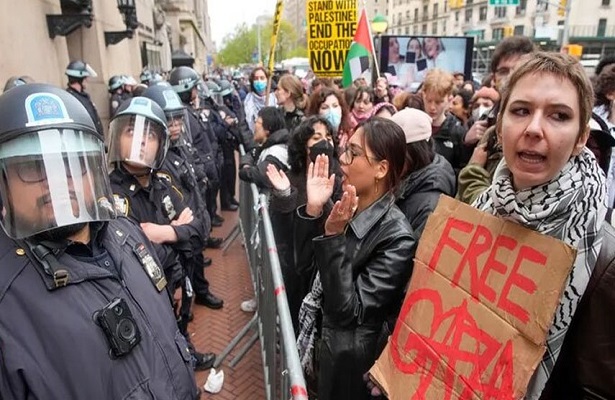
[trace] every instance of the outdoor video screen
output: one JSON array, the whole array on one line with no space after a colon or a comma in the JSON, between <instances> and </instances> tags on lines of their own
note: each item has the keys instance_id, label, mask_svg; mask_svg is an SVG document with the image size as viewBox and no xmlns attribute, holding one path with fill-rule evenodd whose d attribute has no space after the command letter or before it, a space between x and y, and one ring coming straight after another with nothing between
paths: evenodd
<instances>
[{"instance_id":1,"label":"outdoor video screen","mask_svg":"<svg viewBox=\"0 0 615 400\"><path fill-rule=\"evenodd\" d=\"M390 36L386 35L381 37L380 56L380 72L394 76L400 87L413 91L424 79L427 71L436 67L452 73L463 72L467 81L472 79L471 69L472 63L473 37L408 36Z\"/></svg>"}]
</instances>

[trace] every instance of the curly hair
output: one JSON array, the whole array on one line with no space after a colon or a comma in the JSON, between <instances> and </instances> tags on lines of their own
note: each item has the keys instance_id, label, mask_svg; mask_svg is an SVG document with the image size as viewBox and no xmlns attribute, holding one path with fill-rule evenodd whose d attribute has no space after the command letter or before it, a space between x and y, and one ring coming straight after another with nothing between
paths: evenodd
<instances>
[{"instance_id":1,"label":"curly hair","mask_svg":"<svg viewBox=\"0 0 615 400\"><path fill-rule=\"evenodd\" d=\"M615 91L615 64L612 64L605 67L600 74L596 79L595 84L595 98L596 96L595 106L603 106L607 109L608 113L608 117L610 118L611 109L610 105L612 101L607 98L607 96Z\"/></svg>"},{"instance_id":2,"label":"curly hair","mask_svg":"<svg viewBox=\"0 0 615 400\"><path fill-rule=\"evenodd\" d=\"M303 120L295 129L291 137L288 149L289 164L293 173L297 173L301 174L307 172L307 166L306 162L308 155L307 143L311 137L315 134L314 125L319 123L325 126L327 131L333 137L334 150L334 154L338 154L338 145L337 136L328 120L318 115L312 115Z\"/></svg>"},{"instance_id":3,"label":"curly hair","mask_svg":"<svg viewBox=\"0 0 615 400\"><path fill-rule=\"evenodd\" d=\"M318 116L320 113L320 108L327 98L332 95L336 97L341 108L342 112L342 117L340 126L337 131L345 131L349 130L348 121L348 117L349 109L343 94L337 89L330 87L322 87L310 96L308 103L308 107L306 110L306 116Z\"/></svg>"}]
</instances>

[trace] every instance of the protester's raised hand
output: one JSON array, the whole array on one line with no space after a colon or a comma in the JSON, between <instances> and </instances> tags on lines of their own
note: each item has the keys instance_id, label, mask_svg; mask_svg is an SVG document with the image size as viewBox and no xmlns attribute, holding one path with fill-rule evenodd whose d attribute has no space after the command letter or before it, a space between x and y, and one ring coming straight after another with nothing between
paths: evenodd
<instances>
[{"instance_id":1,"label":"protester's raised hand","mask_svg":"<svg viewBox=\"0 0 615 400\"><path fill-rule=\"evenodd\" d=\"M335 203L325 223L325 235L329 236L343 233L348 223L354 215L358 206L358 198L356 195L356 188L351 185L346 185L342 198Z\"/></svg>"},{"instance_id":2,"label":"protester's raised hand","mask_svg":"<svg viewBox=\"0 0 615 400\"><path fill-rule=\"evenodd\" d=\"M314 163L309 164L307 174L307 185L306 183L307 198L306 213L311 216L315 217L319 216L322 212L323 207L327 202L333 193L335 179L335 175L333 174L329 177L329 160L327 155L318 155Z\"/></svg>"},{"instance_id":3,"label":"protester's raised hand","mask_svg":"<svg viewBox=\"0 0 615 400\"><path fill-rule=\"evenodd\" d=\"M285 191L289 189L291 185L289 180L284 171L278 169L272 164L268 164L266 174L275 190L281 191Z\"/></svg>"},{"instance_id":4,"label":"protester's raised hand","mask_svg":"<svg viewBox=\"0 0 615 400\"><path fill-rule=\"evenodd\" d=\"M488 124L486 120L477 120L472 126L465 135L464 140L465 145L472 145L480 141L484 135L486 130L487 130Z\"/></svg>"}]
</instances>

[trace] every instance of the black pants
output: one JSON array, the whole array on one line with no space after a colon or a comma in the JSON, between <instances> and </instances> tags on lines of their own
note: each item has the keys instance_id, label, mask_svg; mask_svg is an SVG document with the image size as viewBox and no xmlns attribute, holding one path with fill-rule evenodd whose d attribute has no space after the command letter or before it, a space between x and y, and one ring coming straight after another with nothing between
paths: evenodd
<instances>
[{"instance_id":1,"label":"black pants","mask_svg":"<svg viewBox=\"0 0 615 400\"><path fill-rule=\"evenodd\" d=\"M225 208L231 205L231 200L235 198L235 191L237 172L236 162L233 149L229 152L224 152L224 162L221 169L220 190L220 199L221 207Z\"/></svg>"},{"instance_id":2,"label":"black pants","mask_svg":"<svg viewBox=\"0 0 615 400\"><path fill-rule=\"evenodd\" d=\"M191 279L194 292L195 296L201 296L209 293L209 283L204 274L204 257L201 252L192 259L192 272Z\"/></svg>"}]
</instances>

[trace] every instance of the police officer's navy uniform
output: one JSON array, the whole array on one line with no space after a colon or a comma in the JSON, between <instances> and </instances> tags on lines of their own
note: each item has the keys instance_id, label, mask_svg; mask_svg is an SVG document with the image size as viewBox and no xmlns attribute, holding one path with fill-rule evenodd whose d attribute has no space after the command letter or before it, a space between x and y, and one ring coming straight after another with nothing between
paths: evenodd
<instances>
[{"instance_id":1,"label":"police officer's navy uniform","mask_svg":"<svg viewBox=\"0 0 615 400\"><path fill-rule=\"evenodd\" d=\"M211 221L204 201L199 190L200 183L191 162L192 158L187 148L183 146L176 146L169 149L165 161L161 170L157 175L162 178L170 179L170 183L175 187L178 187L184 196L184 200L193 211L193 215L198 216L202 221L205 241L201 243L199 247L194 249L194 257L188 261L193 263L191 270L191 278L196 296L206 296L209 292L209 281L205 278L203 269L205 242L211 228Z\"/></svg>"},{"instance_id":2,"label":"police officer's navy uniform","mask_svg":"<svg viewBox=\"0 0 615 400\"><path fill-rule=\"evenodd\" d=\"M90 223L92 229L90 245L65 242L57 247L57 261L67 273L64 280L54 280L32 256L27 246L22 246L9 238L0 229L0 349L0 399L21 399L106 400L113 399L167 399L182 400L199 398L192 370L192 361L186 340L177 328L168 293L154 284L134 248L141 245L155 259L154 249L139 228L125 218L119 218L110 222ZM117 359L113 358L103 330L95 322L93 316L115 297L125 299L142 339L127 355Z\"/></svg>"},{"instance_id":3,"label":"police officer's navy uniform","mask_svg":"<svg viewBox=\"0 0 615 400\"><path fill-rule=\"evenodd\" d=\"M89 94L83 91L78 91L73 88L69 86L66 90L76 98L85 108L92 119L95 125L97 132L102 136L104 132L103 127L96 108L94 104L91 99Z\"/></svg>"}]
</instances>

